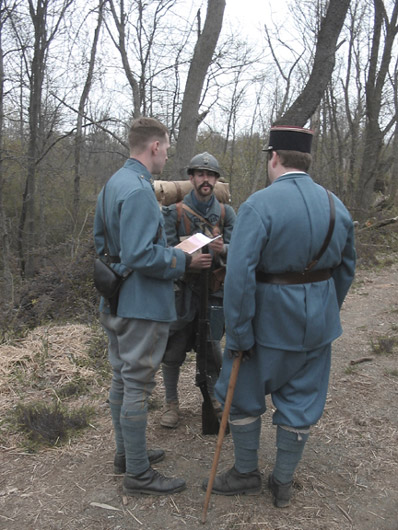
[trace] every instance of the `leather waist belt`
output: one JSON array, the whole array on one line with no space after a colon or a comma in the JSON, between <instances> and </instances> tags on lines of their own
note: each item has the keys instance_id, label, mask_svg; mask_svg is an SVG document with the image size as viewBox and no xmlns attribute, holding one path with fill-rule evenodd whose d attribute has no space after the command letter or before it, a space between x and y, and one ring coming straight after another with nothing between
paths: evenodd
<instances>
[{"instance_id":1,"label":"leather waist belt","mask_svg":"<svg viewBox=\"0 0 398 530\"><path fill-rule=\"evenodd\" d=\"M257 282L284 285L309 283L325 281L331 278L332 273L331 269L322 269L314 271L299 272L271 273L266 273L262 271L256 271L256 278Z\"/></svg>"},{"instance_id":2,"label":"leather waist belt","mask_svg":"<svg viewBox=\"0 0 398 530\"><path fill-rule=\"evenodd\" d=\"M108 261L111 263L120 263L121 261L119 256L110 256L109 254L108 259Z\"/></svg>"}]
</instances>

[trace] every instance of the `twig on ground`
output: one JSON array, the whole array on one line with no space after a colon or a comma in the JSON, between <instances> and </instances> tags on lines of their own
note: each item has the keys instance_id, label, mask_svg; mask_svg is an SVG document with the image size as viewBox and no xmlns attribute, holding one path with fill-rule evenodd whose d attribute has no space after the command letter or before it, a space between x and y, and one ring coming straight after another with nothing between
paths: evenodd
<instances>
[{"instance_id":1,"label":"twig on ground","mask_svg":"<svg viewBox=\"0 0 398 530\"><path fill-rule=\"evenodd\" d=\"M351 360L350 363L351 365L360 364L360 363L373 361L375 359L372 357L364 357L356 360Z\"/></svg>"}]
</instances>

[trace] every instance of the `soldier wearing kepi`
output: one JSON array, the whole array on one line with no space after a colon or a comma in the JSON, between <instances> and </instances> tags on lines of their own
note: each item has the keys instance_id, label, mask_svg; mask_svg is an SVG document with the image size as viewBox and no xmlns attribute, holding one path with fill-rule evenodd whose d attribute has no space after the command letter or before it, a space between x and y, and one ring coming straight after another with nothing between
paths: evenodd
<instances>
[{"instance_id":1,"label":"soldier wearing kepi","mask_svg":"<svg viewBox=\"0 0 398 530\"><path fill-rule=\"evenodd\" d=\"M275 408L272 421L277 427L276 439L277 453L274 468L267 481L277 507L288 506L291 498L293 475L302 455L311 427L320 419L325 405L330 368L331 344L342 332L339 312L354 277L355 262L354 231L351 216L341 201L313 181L307 172L311 161L312 130L278 126L271 129L268 148L268 174L271 185L253 195L240 207L229 249L224 301L226 328L226 345L220 377L216 387L216 395L222 403L225 399L233 358L239 350L243 352L243 362L240 369L230 414L230 427L234 441L235 464L232 469L215 477L213 493L225 495L254 494L261 491L262 483L258 462L261 416L266 410L265 394L270 394Z\"/></svg>"},{"instance_id":2,"label":"soldier wearing kepi","mask_svg":"<svg viewBox=\"0 0 398 530\"><path fill-rule=\"evenodd\" d=\"M200 232L210 237L222 234L222 237L209 244L209 251L213 259L211 277L215 278L219 269L225 267L229 243L236 215L232 207L219 202L214 193L214 188L220 175L220 169L217 159L209 153L205 152L192 157L187 171L194 189L184 197L182 202L163 208L168 245L176 246L182 238ZM162 371L166 397L166 406L161 418L161 425L168 428L176 428L179 422L178 384L180 369L188 352L195 348L198 322L201 284L199 275L191 271L175 284L176 294L176 306L178 318L171 326L168 342L162 364ZM214 400L214 385L217 379L221 362L221 350L219 341L223 333L223 318L218 311L218 320L210 312L210 325L213 334L212 347L207 359L208 383L208 391L213 400L215 412L221 413L220 405ZM222 308L223 288L210 281L212 292L209 293L209 305Z\"/></svg>"},{"instance_id":3,"label":"soldier wearing kepi","mask_svg":"<svg viewBox=\"0 0 398 530\"><path fill-rule=\"evenodd\" d=\"M146 430L149 398L155 385L155 374L159 367L167 341L170 323L176 318L174 303L173 280L180 276L191 266L195 268L209 268L212 261L206 256L191 257L178 249L168 248L164 228L164 223L152 185L152 174L161 173L167 160L167 152L170 147L168 129L154 118L141 117L133 121L129 133L130 157L125 163L110 179L99 194L94 223L94 235L97 254L102 256L109 251L114 267L121 275L128 270L133 271L122 284L116 311L102 298L100 308L100 321L108 337L108 354L113 373L109 399L116 444L114 467L115 473L125 473L123 484L124 493L128 495L143 494L161 495L179 492L185 488L184 479L164 477L150 466L164 458L164 450L146 450Z\"/></svg>"}]
</instances>

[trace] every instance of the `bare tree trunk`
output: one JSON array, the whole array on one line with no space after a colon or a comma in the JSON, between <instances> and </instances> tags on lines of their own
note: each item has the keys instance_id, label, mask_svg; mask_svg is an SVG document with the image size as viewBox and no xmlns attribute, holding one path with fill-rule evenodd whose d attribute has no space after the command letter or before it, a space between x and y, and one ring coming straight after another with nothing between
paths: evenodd
<instances>
[{"instance_id":1,"label":"bare tree trunk","mask_svg":"<svg viewBox=\"0 0 398 530\"><path fill-rule=\"evenodd\" d=\"M364 152L360 174L360 180L358 184L357 205L366 208L370 207L372 203L374 188L378 173L380 157L383 146L383 140L388 128L382 131L379 123L382 105L383 89L391 60L394 41L398 31L397 19L398 15L398 0L396 0L390 22L387 16L383 0L374 0L374 30L368 75L366 86L366 107L367 119L365 133ZM381 38L384 28L384 48L380 57ZM390 127L395 123L396 117L390 121Z\"/></svg>"},{"instance_id":2,"label":"bare tree trunk","mask_svg":"<svg viewBox=\"0 0 398 530\"><path fill-rule=\"evenodd\" d=\"M304 126L315 111L320 102L328 84L331 78L335 63L335 55L337 47L337 41L341 31L350 2L350 0L330 0L329 6L326 15L322 21L318 37L312 71L308 81L303 91L291 106L277 122L279 124Z\"/></svg>"},{"instance_id":3,"label":"bare tree trunk","mask_svg":"<svg viewBox=\"0 0 398 530\"><path fill-rule=\"evenodd\" d=\"M100 31L102 25L104 0L100 0L98 7L98 18L91 49L90 60L85 83L80 99L77 117L75 142L74 151L74 184L73 207L73 216L74 230L78 221L80 202L80 188L81 154L83 142L83 137L82 133L83 129L83 119L85 107L92 84L94 68Z\"/></svg>"},{"instance_id":4,"label":"bare tree trunk","mask_svg":"<svg viewBox=\"0 0 398 530\"><path fill-rule=\"evenodd\" d=\"M390 195L389 200L389 204L395 204L396 202L398 186L398 124L396 125L394 134L392 146L393 152L393 160L391 172L391 181L389 193Z\"/></svg>"},{"instance_id":5,"label":"bare tree trunk","mask_svg":"<svg viewBox=\"0 0 398 530\"><path fill-rule=\"evenodd\" d=\"M156 0L151 3L141 0L133 2L137 11L137 19L130 25L134 27L135 33L134 46L130 45L127 33L129 26L129 21L126 13L124 0L108 0L114 22L116 27L117 37L114 37L108 26L108 32L121 57L123 68L132 93L133 113L134 118L152 113L152 95L146 93L151 91L153 80L150 70L150 62L155 44L155 38L159 30L160 21L175 4L175 0ZM132 67L131 54L139 60L139 69Z\"/></svg>"},{"instance_id":6,"label":"bare tree trunk","mask_svg":"<svg viewBox=\"0 0 398 530\"><path fill-rule=\"evenodd\" d=\"M113 18L118 32L118 40L116 41L110 32L110 35L114 43L120 54L125 74L132 90L133 106L133 117L136 118L140 116L141 112L141 96L138 82L135 77L129 61L126 37L126 16L124 8L124 0L120 0L120 14L119 16L116 10L117 5L114 0L109 0Z\"/></svg>"},{"instance_id":7,"label":"bare tree trunk","mask_svg":"<svg viewBox=\"0 0 398 530\"><path fill-rule=\"evenodd\" d=\"M392 164L390 185L389 194L389 204L394 205L397 196L398 186L398 121L396 118L395 124L395 128L393 136L392 147L392 155L393 159ZM392 82L393 83L395 115L398 116L398 61L396 61L394 75Z\"/></svg>"},{"instance_id":8,"label":"bare tree trunk","mask_svg":"<svg viewBox=\"0 0 398 530\"><path fill-rule=\"evenodd\" d=\"M4 185L3 169L4 149L3 139L4 121L4 75L3 52L2 43L4 16L1 14L0 27L0 231L2 258L2 296L4 300L11 301L12 299L12 292L13 278L10 265L10 257L9 236L7 226L7 222L4 207L3 193ZM0 12L3 13L3 0L0 0Z\"/></svg>"},{"instance_id":9,"label":"bare tree trunk","mask_svg":"<svg viewBox=\"0 0 398 530\"><path fill-rule=\"evenodd\" d=\"M51 31L48 36L47 21L50 9L54 6L53 0L38 0L35 7L33 0L28 0L29 6L29 11L34 30L34 36L33 57L31 61L26 56L25 63L30 65L30 69L27 73L29 78L29 134L27 154L27 173L20 218L17 243L21 270L22 275L29 277L33 276L35 269L34 251L36 235L35 225L36 174L39 157L41 136L40 132L42 116L42 94L48 49L58 30L60 23L73 0L64 0ZM24 54L25 47L21 46Z\"/></svg>"},{"instance_id":10,"label":"bare tree trunk","mask_svg":"<svg viewBox=\"0 0 398 530\"><path fill-rule=\"evenodd\" d=\"M206 114L199 115L200 98L206 75L213 56L216 45L221 31L225 6L225 0L208 0L207 12L203 32L199 32L199 36L195 48L186 83L181 113L181 118L178 136L176 152L173 163L173 170L174 178L178 178L182 179L186 178L186 167L190 159L194 154L197 131L200 123L204 118Z\"/></svg>"},{"instance_id":11,"label":"bare tree trunk","mask_svg":"<svg viewBox=\"0 0 398 530\"><path fill-rule=\"evenodd\" d=\"M29 119L29 134L27 160L27 174L18 234L18 244L21 269L22 273L28 277L33 275L34 271L33 249L35 245L35 210L36 162L38 150L38 139L39 119L41 112L41 99L45 65L46 19L46 14L47 7L46 3L41 2L37 2L37 12L35 9L32 0L29 0L29 9L35 32L34 51L31 67L30 78Z\"/></svg>"}]
</instances>

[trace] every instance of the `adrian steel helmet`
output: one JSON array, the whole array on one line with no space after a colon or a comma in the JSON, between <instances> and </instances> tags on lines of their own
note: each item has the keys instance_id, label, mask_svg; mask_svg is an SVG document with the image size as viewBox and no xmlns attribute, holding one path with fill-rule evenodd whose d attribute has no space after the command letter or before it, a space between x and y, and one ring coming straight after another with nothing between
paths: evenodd
<instances>
[{"instance_id":1,"label":"adrian steel helmet","mask_svg":"<svg viewBox=\"0 0 398 530\"><path fill-rule=\"evenodd\" d=\"M219 178L220 176L220 170L218 162L216 158L207 152L206 152L195 155L190 162L187 170L189 175L192 175L194 170L207 170L212 171L216 173Z\"/></svg>"}]
</instances>

